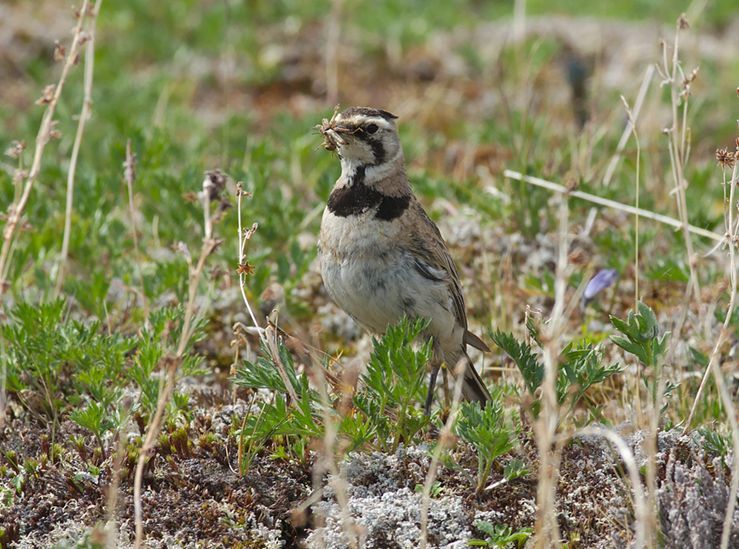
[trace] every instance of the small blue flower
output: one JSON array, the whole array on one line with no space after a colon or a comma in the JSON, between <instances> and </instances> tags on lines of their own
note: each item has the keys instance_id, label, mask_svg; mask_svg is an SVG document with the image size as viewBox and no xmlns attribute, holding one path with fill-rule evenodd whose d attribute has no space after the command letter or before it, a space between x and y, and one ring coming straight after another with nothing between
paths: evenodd
<instances>
[{"instance_id":1,"label":"small blue flower","mask_svg":"<svg viewBox=\"0 0 739 549\"><path fill-rule=\"evenodd\" d=\"M591 301L601 292L612 285L618 279L618 272L614 269L602 269L589 281L585 289L582 297L583 305L585 305Z\"/></svg>"}]
</instances>

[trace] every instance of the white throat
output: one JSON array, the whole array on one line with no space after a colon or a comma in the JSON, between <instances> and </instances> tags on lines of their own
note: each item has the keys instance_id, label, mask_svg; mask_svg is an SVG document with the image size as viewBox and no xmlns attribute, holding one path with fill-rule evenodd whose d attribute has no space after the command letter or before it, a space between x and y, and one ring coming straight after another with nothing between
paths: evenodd
<instances>
[{"instance_id":1,"label":"white throat","mask_svg":"<svg viewBox=\"0 0 739 549\"><path fill-rule=\"evenodd\" d=\"M367 183L372 183L385 179L402 168L403 158L402 148L398 148L394 156L379 165L366 166L365 170L364 181ZM353 159L341 158L341 159L341 176L348 184L352 184L354 177L362 164Z\"/></svg>"}]
</instances>

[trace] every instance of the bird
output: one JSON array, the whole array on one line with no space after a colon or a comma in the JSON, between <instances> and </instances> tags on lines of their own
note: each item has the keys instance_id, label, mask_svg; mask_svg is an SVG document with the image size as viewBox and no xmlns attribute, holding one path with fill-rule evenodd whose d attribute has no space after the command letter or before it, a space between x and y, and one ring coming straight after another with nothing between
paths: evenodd
<instances>
[{"instance_id":1,"label":"bird","mask_svg":"<svg viewBox=\"0 0 739 549\"><path fill-rule=\"evenodd\" d=\"M325 289L335 303L370 332L381 334L404 317L428 320L428 325L423 336L432 339L431 373L424 409L430 415L437 375L443 363L453 372L460 361L465 360L462 398L483 405L492 397L467 353L467 345L489 352L488 346L468 329L464 298L458 273L443 237L415 195L406 174L404 156L396 122L397 117L386 110L368 107L351 107L339 112L338 106L331 119L324 119L317 127L323 138L323 147L338 154L342 171L329 196L322 216L318 246L320 270Z\"/></svg>"}]
</instances>

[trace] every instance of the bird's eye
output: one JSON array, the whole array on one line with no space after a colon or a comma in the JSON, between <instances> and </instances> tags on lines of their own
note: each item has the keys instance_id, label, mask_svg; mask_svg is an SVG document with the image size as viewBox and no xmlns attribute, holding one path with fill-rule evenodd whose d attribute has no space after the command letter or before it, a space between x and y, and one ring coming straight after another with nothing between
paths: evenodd
<instances>
[{"instance_id":1,"label":"bird's eye","mask_svg":"<svg viewBox=\"0 0 739 549\"><path fill-rule=\"evenodd\" d=\"M372 134L376 133L378 129L379 129L377 125L373 123L372 123L368 125L367 125L365 129L366 132L370 134Z\"/></svg>"}]
</instances>

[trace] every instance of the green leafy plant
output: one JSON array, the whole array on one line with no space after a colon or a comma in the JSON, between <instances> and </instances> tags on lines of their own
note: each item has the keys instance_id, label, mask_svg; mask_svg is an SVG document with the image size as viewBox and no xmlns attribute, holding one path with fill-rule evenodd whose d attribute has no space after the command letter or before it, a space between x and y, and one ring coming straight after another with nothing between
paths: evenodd
<instances>
[{"instance_id":1,"label":"green leafy plant","mask_svg":"<svg viewBox=\"0 0 739 549\"><path fill-rule=\"evenodd\" d=\"M697 430L703 438L703 447L711 455L724 458L728 455L731 447L731 439L730 435L724 435L707 427L702 427Z\"/></svg>"},{"instance_id":2,"label":"green leafy plant","mask_svg":"<svg viewBox=\"0 0 739 549\"><path fill-rule=\"evenodd\" d=\"M487 547L504 549L512 545L516 547L523 547L526 541L530 538L533 533L533 528L522 528L514 532L512 528L506 525L494 525L488 521L478 520L474 524L475 528L481 531L488 536L486 539L474 539L469 542L469 545L475 547Z\"/></svg>"},{"instance_id":3,"label":"green leafy plant","mask_svg":"<svg viewBox=\"0 0 739 549\"><path fill-rule=\"evenodd\" d=\"M8 388L30 412L52 418L52 433L62 414L84 403L94 402L94 408L78 409L72 419L79 418L100 428L97 434L102 435L102 418L111 417L120 397L124 380L122 373L126 362L126 356L135 343L133 339L105 333L100 323L95 321L87 323L66 319L66 305L63 299L34 306L28 303L20 303L9 312L10 322L2 327L2 336L6 343L5 350L1 357L6 374ZM95 422L93 416L100 416L101 422Z\"/></svg>"},{"instance_id":4,"label":"green leafy plant","mask_svg":"<svg viewBox=\"0 0 739 549\"><path fill-rule=\"evenodd\" d=\"M426 326L426 322L402 320L397 326L391 326L383 337L377 340L365 374L361 377L359 388L353 399L354 407L341 417L332 407L328 412L331 421L336 422L339 436L344 440L349 451L369 445L385 450L395 450L401 442L410 443L430 422L420 405L425 395L425 367L431 355L431 344L427 342L415 348L414 343ZM305 372L297 373L292 355L281 342L277 346L281 364L292 389L298 397L296 402L290 402L287 397L289 391L268 349L263 348L261 355L255 362L246 362L238 368L233 381L235 385L255 391L266 390L269 396L251 408L238 430L242 472L246 471L254 457L262 450L271 449L272 457L291 457L304 458L311 439L323 437L325 430L325 411L318 392L312 388Z\"/></svg>"},{"instance_id":5,"label":"green leafy plant","mask_svg":"<svg viewBox=\"0 0 739 549\"><path fill-rule=\"evenodd\" d=\"M661 333L656 316L650 307L641 302L637 302L637 312L629 311L625 320L614 316L610 317L611 323L621 334L611 336L611 341L627 352L636 356L643 370L643 375L639 376L644 382L652 402L656 404L661 401L661 397L668 397L677 386L671 383L665 383L663 395L657 395L658 388L663 366L663 357L666 353L670 332ZM661 413L667 407L666 401L661 408Z\"/></svg>"},{"instance_id":6,"label":"green leafy plant","mask_svg":"<svg viewBox=\"0 0 739 549\"><path fill-rule=\"evenodd\" d=\"M184 312L182 307L165 307L151 312L148 323L140 332L136 340L136 351L131 365L126 371L126 376L141 391L135 410L144 415L151 415L156 407L161 383L161 379L155 374L160 368L166 356L173 354L176 338L181 331ZM182 376L190 376L202 374L201 357L192 351L192 345L204 337L205 319L194 322L194 332L180 366L179 371ZM175 392L170 408L176 409L178 400L182 397Z\"/></svg>"},{"instance_id":7,"label":"green leafy plant","mask_svg":"<svg viewBox=\"0 0 739 549\"><path fill-rule=\"evenodd\" d=\"M155 407L161 380L155 374L172 346L170 336L174 336L182 321L182 308L162 308L151 313L147 327L131 338L108 333L99 321L83 322L67 319L67 306L63 299L37 305L21 302L9 312L10 321L0 329L6 345L0 359L3 364L9 392L33 414L49 418L52 438L61 419L67 417L94 436L103 458L105 453L103 439L106 433L117 429L129 410L122 408L121 399L124 389L132 383L139 389L139 396L131 405L131 412L150 414ZM189 351L183 359L182 375L200 374L200 357ZM186 406L186 398L176 392L171 411ZM196 340L203 336L203 321L196 324Z\"/></svg>"},{"instance_id":8,"label":"green leafy plant","mask_svg":"<svg viewBox=\"0 0 739 549\"><path fill-rule=\"evenodd\" d=\"M104 404L94 401L90 401L83 408L79 408L70 412L70 419L83 428L88 430L93 433L98 443L102 456L105 457L105 448L103 442L103 436L106 431L117 429L120 424L120 415L117 409L112 413L109 412Z\"/></svg>"},{"instance_id":9,"label":"green leafy plant","mask_svg":"<svg viewBox=\"0 0 739 549\"><path fill-rule=\"evenodd\" d=\"M499 391L493 391L491 400L482 408L476 403L466 402L461 405L459 417L455 426L456 432L461 438L473 446L477 452L478 466L477 493L482 490L489 477L494 461L499 457L504 455L513 449L515 442L514 432L506 417L501 400Z\"/></svg>"},{"instance_id":10,"label":"green leafy plant","mask_svg":"<svg viewBox=\"0 0 739 549\"><path fill-rule=\"evenodd\" d=\"M619 365L603 365L603 353L600 347L588 341L574 341L567 344L559 356L558 373L556 383L557 398L560 405L568 403L571 411L584 398L589 388L604 381L623 370ZM533 348L527 343L518 341L512 334L500 331L490 333L492 339L515 363L521 374L527 389L533 397L537 397L537 389L541 386L544 375L544 367ZM533 415L538 415L540 404L537 399L532 406ZM529 326L534 338L534 343L538 345L536 332Z\"/></svg>"},{"instance_id":11,"label":"green leafy plant","mask_svg":"<svg viewBox=\"0 0 739 549\"><path fill-rule=\"evenodd\" d=\"M282 342L278 342L278 350L281 362L289 382L298 398L296 402L288 402L286 386L266 347L262 349L262 356L255 362L246 362L237 369L234 379L234 385L255 390L265 389L273 393L271 399L256 405L257 412L250 410L244 419L237 434L239 442L240 466L243 475L248 469L255 455L271 443L279 449L275 455L305 459L309 441L313 438L323 436L324 429L321 416L320 401L318 393L310 387L307 375L296 371L292 356Z\"/></svg>"},{"instance_id":12,"label":"green leafy plant","mask_svg":"<svg viewBox=\"0 0 739 549\"><path fill-rule=\"evenodd\" d=\"M518 459L511 459L504 467L503 475L505 479L509 482L527 476L530 472L526 467L525 461Z\"/></svg>"},{"instance_id":13,"label":"green leafy plant","mask_svg":"<svg viewBox=\"0 0 739 549\"><path fill-rule=\"evenodd\" d=\"M374 339L374 348L366 372L361 378L361 388L354 398L355 406L366 418L376 436L378 445L382 449L395 450L401 442L410 443L418 432L427 426L430 420L421 407L426 391L426 366L431 357L431 344L429 340L415 349L413 344L427 326L427 322L422 320L411 321L404 319L396 325L389 327L384 336L380 340Z\"/></svg>"},{"instance_id":14,"label":"green leafy plant","mask_svg":"<svg viewBox=\"0 0 739 549\"><path fill-rule=\"evenodd\" d=\"M665 354L670 333L666 332L660 335L660 329L655 315L651 308L640 301L637 305L637 312L629 311L625 321L614 316L610 316L611 324L623 335L615 335L610 338L614 343L626 351L635 355L641 363L648 367L657 367L661 356Z\"/></svg>"}]
</instances>

